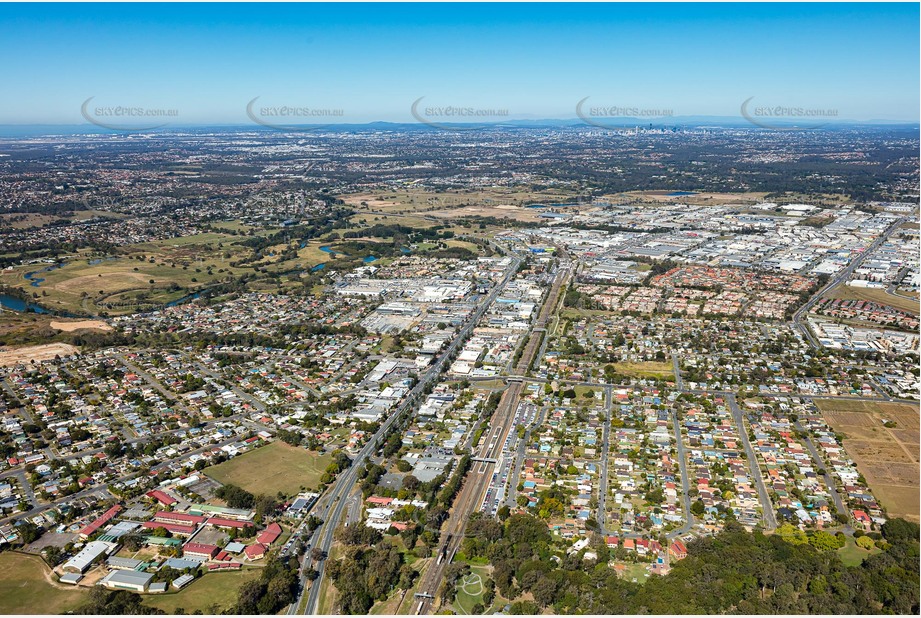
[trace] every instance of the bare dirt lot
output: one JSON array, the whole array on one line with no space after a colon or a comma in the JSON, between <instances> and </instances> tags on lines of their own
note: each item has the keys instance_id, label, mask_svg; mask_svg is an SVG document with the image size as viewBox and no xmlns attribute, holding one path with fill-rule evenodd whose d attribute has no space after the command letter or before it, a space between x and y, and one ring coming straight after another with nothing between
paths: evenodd
<instances>
[{"instance_id":1,"label":"bare dirt lot","mask_svg":"<svg viewBox=\"0 0 921 618\"><path fill-rule=\"evenodd\" d=\"M22 363L26 364L33 360L38 361L50 360L55 358L55 356L66 356L74 354L78 352L78 347L69 344L57 343L28 346L12 348L0 348L0 366L10 366Z\"/></svg>"},{"instance_id":2,"label":"bare dirt lot","mask_svg":"<svg viewBox=\"0 0 921 618\"><path fill-rule=\"evenodd\" d=\"M114 329L111 326L100 320L61 321L54 320L50 322L50 326L55 329L67 332L72 332L77 330L86 329L105 331L110 331Z\"/></svg>"},{"instance_id":3,"label":"bare dirt lot","mask_svg":"<svg viewBox=\"0 0 921 618\"><path fill-rule=\"evenodd\" d=\"M919 505L919 411L918 406L907 404L860 401L830 400L816 400L817 405L832 428L845 436L843 445L867 481L871 490L890 515L904 517L913 521L921 521L921 509ZM883 424L888 421L896 423L894 427L887 427Z\"/></svg>"}]
</instances>

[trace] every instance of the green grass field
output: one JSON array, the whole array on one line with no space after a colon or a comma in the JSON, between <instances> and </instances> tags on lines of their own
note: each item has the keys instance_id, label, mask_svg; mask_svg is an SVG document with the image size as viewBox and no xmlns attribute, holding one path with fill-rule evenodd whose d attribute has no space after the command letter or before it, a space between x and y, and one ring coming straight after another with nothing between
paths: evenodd
<instances>
[{"instance_id":1,"label":"green grass field","mask_svg":"<svg viewBox=\"0 0 921 618\"><path fill-rule=\"evenodd\" d=\"M120 307L105 307L106 303L136 302L138 293L143 297L143 302L156 303L168 302L188 293L188 289L196 289L248 271L228 266L228 262L240 253L241 248L227 245L220 250L215 242L204 242L213 237L225 238L221 235L209 234L169 240L171 246L152 243L124 247L125 255L113 256L95 263L88 257L69 258L65 266L48 271L36 272L34 279L43 279L36 288L23 276L30 272L41 271L46 265L38 264L20 266L0 274L0 284L17 287L48 307L74 312L88 311L93 313L104 310L116 313L123 312ZM145 256L145 260L132 259L140 255ZM211 275L207 273L209 265L212 269ZM224 252L232 256L225 259ZM196 245L192 240L204 243Z\"/></svg>"},{"instance_id":2,"label":"green grass field","mask_svg":"<svg viewBox=\"0 0 921 618\"><path fill-rule=\"evenodd\" d=\"M88 600L85 590L61 584L53 584L48 581L57 579L41 558L13 552L2 552L0 556L0 608L1 614L61 614L74 610Z\"/></svg>"},{"instance_id":3,"label":"green grass field","mask_svg":"<svg viewBox=\"0 0 921 618\"><path fill-rule=\"evenodd\" d=\"M249 452L217 465L208 468L204 471L209 477L223 484L234 484L254 494L262 494L275 495L278 491L287 496L292 496L304 490L318 488L319 479L333 458L329 455L319 456L304 449L292 446L280 441L276 441L268 445Z\"/></svg>"},{"instance_id":4,"label":"green grass field","mask_svg":"<svg viewBox=\"0 0 921 618\"><path fill-rule=\"evenodd\" d=\"M626 569L624 575L624 580L632 582L635 578L638 583L643 583L648 579L649 575L646 563L631 563L625 563Z\"/></svg>"},{"instance_id":5,"label":"green grass field","mask_svg":"<svg viewBox=\"0 0 921 618\"><path fill-rule=\"evenodd\" d=\"M870 556L881 552L881 550L875 547L870 550L863 549L857 546L853 537L847 537L845 546L837 550L839 558L847 566L857 566L861 564L863 560Z\"/></svg>"},{"instance_id":6,"label":"green grass field","mask_svg":"<svg viewBox=\"0 0 921 618\"><path fill-rule=\"evenodd\" d=\"M236 592L243 583L258 578L261 570L257 568L250 568L239 571L220 573L209 573L191 583L181 591L162 594L145 596L144 605L160 609L169 614L174 614L178 608L183 608L187 614L199 610L206 614L219 614L228 609L235 603L237 597Z\"/></svg>"}]
</instances>

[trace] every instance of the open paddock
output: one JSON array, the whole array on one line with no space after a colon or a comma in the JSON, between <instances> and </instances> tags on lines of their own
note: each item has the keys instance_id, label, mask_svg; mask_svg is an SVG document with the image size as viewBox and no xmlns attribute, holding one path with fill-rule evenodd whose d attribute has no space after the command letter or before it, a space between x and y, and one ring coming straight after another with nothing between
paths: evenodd
<instances>
[{"instance_id":1,"label":"open paddock","mask_svg":"<svg viewBox=\"0 0 921 618\"><path fill-rule=\"evenodd\" d=\"M908 430L890 429L889 432L891 434L900 442L911 448L913 447L915 451L918 451L921 440L921 433L917 429L913 430Z\"/></svg>"},{"instance_id":2,"label":"open paddock","mask_svg":"<svg viewBox=\"0 0 921 618\"><path fill-rule=\"evenodd\" d=\"M818 399L814 401L833 430L844 435L843 446L866 479L871 490L890 516L900 516L919 522L919 478L918 409L916 405L887 402ZM895 421L896 427L884 427L884 421Z\"/></svg>"},{"instance_id":3,"label":"open paddock","mask_svg":"<svg viewBox=\"0 0 921 618\"><path fill-rule=\"evenodd\" d=\"M904 462L905 458L905 452L901 445L897 442L890 442L879 440L872 441L850 439L848 443L847 447L854 457L870 461L874 461L882 463L894 462L899 463Z\"/></svg>"},{"instance_id":4,"label":"open paddock","mask_svg":"<svg viewBox=\"0 0 921 618\"><path fill-rule=\"evenodd\" d=\"M320 456L303 448L292 446L280 441L276 441L206 469L204 474L223 484L234 484L254 494L274 495L279 492L287 496L293 496L302 491L318 487L320 478L333 458L329 455Z\"/></svg>"},{"instance_id":5,"label":"open paddock","mask_svg":"<svg viewBox=\"0 0 921 618\"><path fill-rule=\"evenodd\" d=\"M541 221L538 210L507 204L483 206L468 206L447 210L438 210L430 213L433 217L444 218L475 217L486 217L503 218L527 222L536 222Z\"/></svg>"},{"instance_id":6,"label":"open paddock","mask_svg":"<svg viewBox=\"0 0 921 618\"><path fill-rule=\"evenodd\" d=\"M620 362L614 363L615 370L619 373L625 375L642 378L651 378L674 379L674 373L673 364L666 362L649 361L645 362Z\"/></svg>"},{"instance_id":7,"label":"open paddock","mask_svg":"<svg viewBox=\"0 0 921 618\"><path fill-rule=\"evenodd\" d=\"M892 517L902 517L911 521L917 522L921 521L921 509L919 509L919 491L917 485L908 485L902 486L879 484L873 487L877 497L887 509L888 514ZM918 469L915 465L914 473L917 480Z\"/></svg>"},{"instance_id":8,"label":"open paddock","mask_svg":"<svg viewBox=\"0 0 921 618\"><path fill-rule=\"evenodd\" d=\"M446 211L468 207L491 207L499 205L506 205L519 208L535 203L548 204L573 203L580 199L576 191L529 191L525 189L495 187L481 190L461 190L437 192L421 189L364 193L340 196L343 201L360 212L364 210L394 213L400 213Z\"/></svg>"}]
</instances>

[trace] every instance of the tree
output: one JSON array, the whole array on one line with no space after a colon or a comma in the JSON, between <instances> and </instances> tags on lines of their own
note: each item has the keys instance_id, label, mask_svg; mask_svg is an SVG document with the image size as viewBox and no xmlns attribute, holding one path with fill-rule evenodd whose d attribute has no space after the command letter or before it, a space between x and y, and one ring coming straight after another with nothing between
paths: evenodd
<instances>
[{"instance_id":1,"label":"tree","mask_svg":"<svg viewBox=\"0 0 921 618\"><path fill-rule=\"evenodd\" d=\"M225 501L230 508L247 509L253 508L255 501L255 497L249 492L237 486L231 484L227 484L219 488L215 491L215 496Z\"/></svg>"},{"instance_id":2,"label":"tree","mask_svg":"<svg viewBox=\"0 0 921 618\"><path fill-rule=\"evenodd\" d=\"M557 589L557 585L555 581L542 575L535 584L530 588L536 602L543 608L552 604L555 600Z\"/></svg>"},{"instance_id":3,"label":"tree","mask_svg":"<svg viewBox=\"0 0 921 618\"><path fill-rule=\"evenodd\" d=\"M412 475L408 475L403 478L402 485L403 489L414 492L418 489L421 483L418 478Z\"/></svg>"},{"instance_id":4,"label":"tree","mask_svg":"<svg viewBox=\"0 0 921 618\"><path fill-rule=\"evenodd\" d=\"M794 545L807 544L809 541L804 532L798 528L789 523L785 523L778 527L776 531L777 534L786 541Z\"/></svg>"},{"instance_id":5,"label":"tree","mask_svg":"<svg viewBox=\"0 0 921 618\"><path fill-rule=\"evenodd\" d=\"M277 437L286 443L295 446L300 446L303 440L303 436L299 432L287 430L278 430Z\"/></svg>"},{"instance_id":6,"label":"tree","mask_svg":"<svg viewBox=\"0 0 921 618\"><path fill-rule=\"evenodd\" d=\"M43 551L43 556L48 565L53 568L63 560L64 555L61 549L55 546L48 546Z\"/></svg>"},{"instance_id":7,"label":"tree","mask_svg":"<svg viewBox=\"0 0 921 618\"><path fill-rule=\"evenodd\" d=\"M165 614L162 610L142 605L142 597L138 594L123 590L111 591L98 587L93 587L89 594L89 600L75 611L79 614L114 615L144 615Z\"/></svg>"},{"instance_id":8,"label":"tree","mask_svg":"<svg viewBox=\"0 0 921 618\"><path fill-rule=\"evenodd\" d=\"M820 551L830 551L838 549L838 540L831 534L824 531L818 531L810 536L809 541L811 545Z\"/></svg>"},{"instance_id":9,"label":"tree","mask_svg":"<svg viewBox=\"0 0 921 618\"><path fill-rule=\"evenodd\" d=\"M875 547L875 543L872 538L867 536L863 536L856 539L855 542L857 546L867 550L873 549Z\"/></svg>"}]
</instances>

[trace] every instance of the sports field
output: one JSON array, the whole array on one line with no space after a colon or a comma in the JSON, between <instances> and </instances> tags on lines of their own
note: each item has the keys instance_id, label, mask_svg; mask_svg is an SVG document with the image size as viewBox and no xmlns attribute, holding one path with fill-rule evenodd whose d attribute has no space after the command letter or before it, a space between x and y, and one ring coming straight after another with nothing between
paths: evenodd
<instances>
[{"instance_id":1,"label":"sports field","mask_svg":"<svg viewBox=\"0 0 921 618\"><path fill-rule=\"evenodd\" d=\"M320 456L303 448L291 446L279 440L204 470L206 475L223 484L234 484L256 495L261 494L274 495L278 492L290 497L304 490L316 489L319 484L319 479L333 458L329 455Z\"/></svg>"},{"instance_id":2,"label":"sports field","mask_svg":"<svg viewBox=\"0 0 921 618\"><path fill-rule=\"evenodd\" d=\"M919 411L916 405L880 402L824 399L815 401L826 420L833 429L845 436L843 446L866 479L871 490L890 516L900 517L919 522L919 438ZM894 426L886 427L887 422Z\"/></svg>"},{"instance_id":3,"label":"sports field","mask_svg":"<svg viewBox=\"0 0 921 618\"><path fill-rule=\"evenodd\" d=\"M169 614L175 614L178 608L184 609L187 614L200 610L206 614L219 614L228 609L236 602L238 589L243 583L258 578L261 571L259 568L249 568L239 571L216 573L209 573L199 578L180 591L156 595L150 595L145 598L144 605L160 609Z\"/></svg>"},{"instance_id":4,"label":"sports field","mask_svg":"<svg viewBox=\"0 0 921 618\"><path fill-rule=\"evenodd\" d=\"M87 601L87 594L85 590L56 582L56 577L40 557L6 551L0 554L0 613L7 615L14 614L61 614L72 611Z\"/></svg>"}]
</instances>

